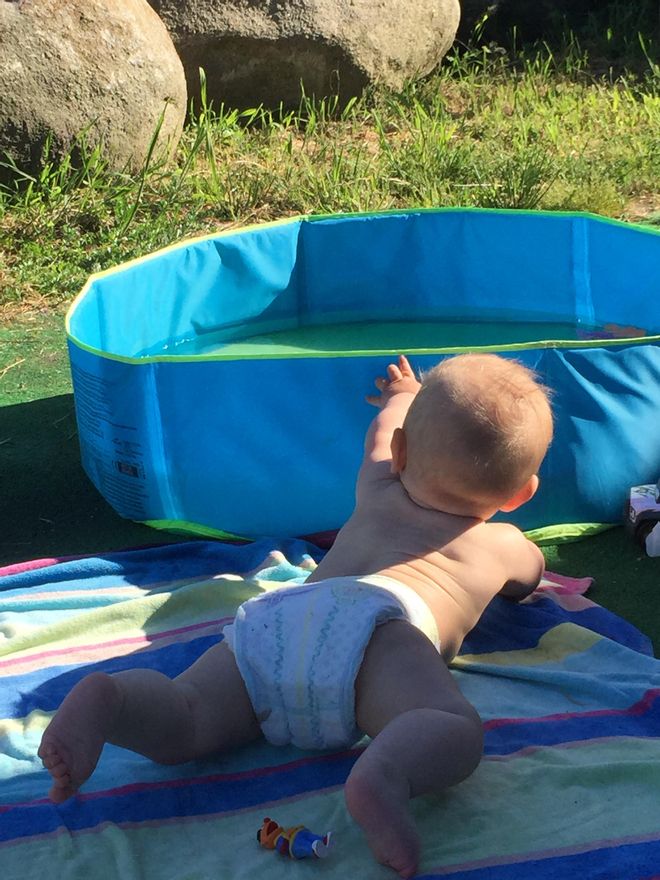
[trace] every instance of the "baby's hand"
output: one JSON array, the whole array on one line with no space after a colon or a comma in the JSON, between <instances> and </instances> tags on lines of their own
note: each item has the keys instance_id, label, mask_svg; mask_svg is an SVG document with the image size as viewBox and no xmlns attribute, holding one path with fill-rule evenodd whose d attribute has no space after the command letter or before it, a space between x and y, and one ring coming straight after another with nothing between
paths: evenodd
<instances>
[{"instance_id":1,"label":"baby's hand","mask_svg":"<svg viewBox=\"0 0 660 880\"><path fill-rule=\"evenodd\" d=\"M390 364L387 369L387 377L376 377L375 384L380 393L376 395L370 395L366 397L367 402L379 408L383 408L392 397L400 393L417 394L421 386L414 373L405 355L399 355L398 364Z\"/></svg>"}]
</instances>

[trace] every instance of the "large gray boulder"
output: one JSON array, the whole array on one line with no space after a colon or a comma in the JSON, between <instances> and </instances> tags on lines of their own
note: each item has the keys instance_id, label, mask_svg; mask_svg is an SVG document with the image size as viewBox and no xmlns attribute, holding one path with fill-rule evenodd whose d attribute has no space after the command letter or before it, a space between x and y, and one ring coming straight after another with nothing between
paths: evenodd
<instances>
[{"instance_id":1,"label":"large gray boulder","mask_svg":"<svg viewBox=\"0 0 660 880\"><path fill-rule=\"evenodd\" d=\"M320 97L337 94L344 100L359 94L368 83L381 82L398 89L406 79L428 73L438 64L454 40L460 16L459 0L277 0L149 0L170 31L184 66L190 95L199 95L199 67L206 71L208 96L217 104L222 101L232 107L251 107L262 103L267 106L298 106L303 81L306 95Z\"/></svg>"},{"instance_id":2,"label":"large gray boulder","mask_svg":"<svg viewBox=\"0 0 660 880\"><path fill-rule=\"evenodd\" d=\"M34 171L38 166L45 139L50 132L56 154L69 149L79 133L86 129L88 144L102 144L111 167L138 166L144 161L159 117L165 111L157 150L171 150L181 135L187 104L185 76L167 29L145 0L0 0L0 160L7 152L22 169Z\"/></svg>"}]
</instances>

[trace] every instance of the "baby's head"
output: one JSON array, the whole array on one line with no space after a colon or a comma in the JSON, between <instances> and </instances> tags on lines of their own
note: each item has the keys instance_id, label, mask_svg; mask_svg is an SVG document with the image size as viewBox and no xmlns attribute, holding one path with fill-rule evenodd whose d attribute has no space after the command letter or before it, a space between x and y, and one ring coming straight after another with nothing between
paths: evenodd
<instances>
[{"instance_id":1,"label":"baby's head","mask_svg":"<svg viewBox=\"0 0 660 880\"><path fill-rule=\"evenodd\" d=\"M533 495L538 483L537 472L552 438L552 419L548 390L538 382L534 373L518 362L491 354L467 354L445 359L423 377L421 389L411 405L403 426L403 433L394 442L405 449L397 467L404 485L414 499L448 511L487 518L500 509L513 510Z\"/></svg>"}]
</instances>

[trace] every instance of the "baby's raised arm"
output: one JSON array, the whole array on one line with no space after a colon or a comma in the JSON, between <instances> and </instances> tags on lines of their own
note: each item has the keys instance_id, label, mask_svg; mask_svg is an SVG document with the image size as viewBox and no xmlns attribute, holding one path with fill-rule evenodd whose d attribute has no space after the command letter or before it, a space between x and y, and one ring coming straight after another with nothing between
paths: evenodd
<instances>
[{"instance_id":1,"label":"baby's raised arm","mask_svg":"<svg viewBox=\"0 0 660 880\"><path fill-rule=\"evenodd\" d=\"M363 467L366 465L391 460L391 448L392 438L396 429L402 427L405 417L412 402L421 387L405 355L400 355L397 364L390 364L387 369L387 377L378 377L374 383L379 390L378 394L367 396L366 401L379 408L379 412L370 425L365 440Z\"/></svg>"}]
</instances>

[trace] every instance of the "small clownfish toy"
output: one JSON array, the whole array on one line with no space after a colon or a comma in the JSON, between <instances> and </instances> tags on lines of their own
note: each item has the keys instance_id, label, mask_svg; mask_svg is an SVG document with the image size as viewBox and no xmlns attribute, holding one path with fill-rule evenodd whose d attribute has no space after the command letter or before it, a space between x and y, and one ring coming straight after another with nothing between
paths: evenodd
<instances>
[{"instance_id":1,"label":"small clownfish toy","mask_svg":"<svg viewBox=\"0 0 660 880\"><path fill-rule=\"evenodd\" d=\"M321 859L327 857L330 848L331 836L329 832L322 836L315 834L304 826L300 825L285 829L267 816L257 834L257 840L260 845L268 849L276 849L280 854L297 860L312 857Z\"/></svg>"}]
</instances>

